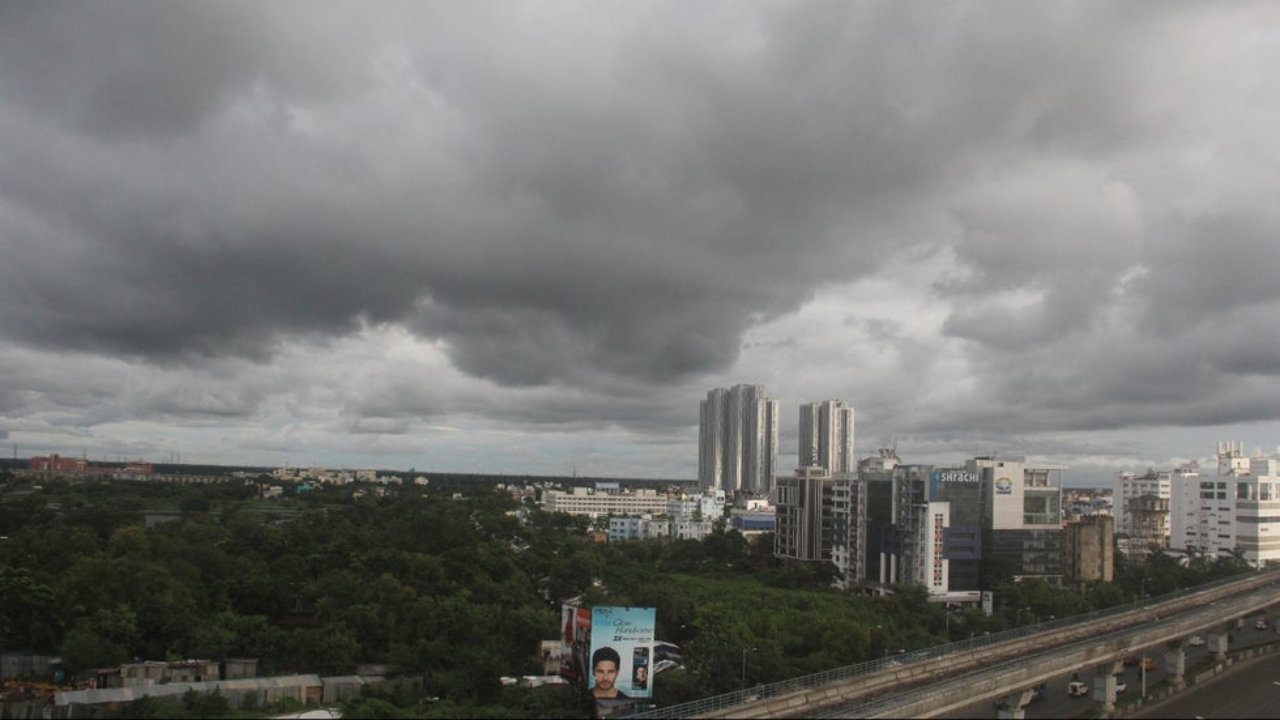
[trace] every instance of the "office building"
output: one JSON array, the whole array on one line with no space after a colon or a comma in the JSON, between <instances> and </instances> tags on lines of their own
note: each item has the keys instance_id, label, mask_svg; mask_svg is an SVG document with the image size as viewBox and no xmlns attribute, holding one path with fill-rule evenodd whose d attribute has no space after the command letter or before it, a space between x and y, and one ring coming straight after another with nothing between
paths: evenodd
<instances>
[{"instance_id":1,"label":"office building","mask_svg":"<svg viewBox=\"0 0 1280 720\"><path fill-rule=\"evenodd\" d=\"M981 550L984 560L1000 563L1009 568L1015 578L1039 577L1053 583L1060 583L1063 576L1063 547L1064 535L1061 502L1061 476L1064 466L1047 463L1029 463L1022 457L987 456L971 459L966 464L967 471L977 474L982 496L982 533Z\"/></svg>"},{"instance_id":2,"label":"office building","mask_svg":"<svg viewBox=\"0 0 1280 720\"><path fill-rule=\"evenodd\" d=\"M893 471L902 462L893 448L881 448L877 454L859 461L857 478L863 483L865 495L864 533L866 550L863 565L864 572L862 576L870 584L883 586L889 583L893 573L891 558L900 552L894 525L893 500Z\"/></svg>"},{"instance_id":3,"label":"office building","mask_svg":"<svg viewBox=\"0 0 1280 720\"><path fill-rule=\"evenodd\" d=\"M544 493L543 504L545 511L551 513L559 512L593 517L616 515L625 516L657 515L665 513L668 508L668 497L664 494L660 494L651 489L640 489L628 492L610 492L584 487L574 487L568 492L549 490Z\"/></svg>"},{"instance_id":4,"label":"office building","mask_svg":"<svg viewBox=\"0 0 1280 720\"><path fill-rule=\"evenodd\" d=\"M854 455L854 410L841 400L822 401L800 405L798 458L800 467L816 466L824 468L832 473L852 473L856 471L856 463Z\"/></svg>"},{"instance_id":5,"label":"office building","mask_svg":"<svg viewBox=\"0 0 1280 720\"><path fill-rule=\"evenodd\" d=\"M1187 478L1187 482L1174 485L1173 514L1175 518L1173 537L1174 548L1201 553L1211 558L1230 556L1237 553L1254 567L1260 567L1271 561L1280 561L1280 461L1263 455L1245 457L1241 443L1223 442L1217 445L1218 475Z\"/></svg>"},{"instance_id":6,"label":"office building","mask_svg":"<svg viewBox=\"0 0 1280 720\"><path fill-rule=\"evenodd\" d=\"M776 497L775 555L782 558L804 561L831 561L835 525L834 508L835 483L829 472L819 467L796 468L795 475L777 478Z\"/></svg>"},{"instance_id":7,"label":"office building","mask_svg":"<svg viewBox=\"0 0 1280 720\"><path fill-rule=\"evenodd\" d=\"M712 389L700 406L699 447L699 484L701 488L715 488L731 493L748 493L766 496L771 490L776 468L779 406L776 400L765 397L762 386L741 384L728 389Z\"/></svg>"}]
</instances>

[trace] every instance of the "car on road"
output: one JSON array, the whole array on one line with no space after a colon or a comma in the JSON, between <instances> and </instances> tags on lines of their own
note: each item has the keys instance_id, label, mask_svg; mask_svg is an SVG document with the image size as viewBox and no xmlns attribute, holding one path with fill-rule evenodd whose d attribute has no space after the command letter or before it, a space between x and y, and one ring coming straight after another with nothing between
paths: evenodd
<instances>
[{"instance_id":1,"label":"car on road","mask_svg":"<svg viewBox=\"0 0 1280 720\"><path fill-rule=\"evenodd\" d=\"M1083 681L1073 681L1067 684L1068 697L1087 697L1088 693L1088 686Z\"/></svg>"},{"instance_id":2,"label":"car on road","mask_svg":"<svg viewBox=\"0 0 1280 720\"><path fill-rule=\"evenodd\" d=\"M1149 657L1143 657L1143 668L1148 671L1156 670L1157 664L1155 658Z\"/></svg>"},{"instance_id":3,"label":"car on road","mask_svg":"<svg viewBox=\"0 0 1280 720\"><path fill-rule=\"evenodd\" d=\"M1122 664L1126 667L1133 667L1139 665L1140 661L1139 657L1135 655L1131 655L1123 658Z\"/></svg>"},{"instance_id":4,"label":"car on road","mask_svg":"<svg viewBox=\"0 0 1280 720\"><path fill-rule=\"evenodd\" d=\"M1121 681L1116 682L1116 686L1115 693L1120 694L1127 692L1128 688L1127 682Z\"/></svg>"},{"instance_id":5,"label":"car on road","mask_svg":"<svg viewBox=\"0 0 1280 720\"><path fill-rule=\"evenodd\" d=\"M1201 636L1197 635L1195 636L1191 636L1187 641L1187 645L1191 647L1200 647L1205 645L1206 643L1205 639Z\"/></svg>"},{"instance_id":6,"label":"car on road","mask_svg":"<svg viewBox=\"0 0 1280 720\"><path fill-rule=\"evenodd\" d=\"M1260 630L1264 630L1268 628L1268 620L1264 617L1263 617L1256 620L1255 625L1255 629Z\"/></svg>"}]
</instances>

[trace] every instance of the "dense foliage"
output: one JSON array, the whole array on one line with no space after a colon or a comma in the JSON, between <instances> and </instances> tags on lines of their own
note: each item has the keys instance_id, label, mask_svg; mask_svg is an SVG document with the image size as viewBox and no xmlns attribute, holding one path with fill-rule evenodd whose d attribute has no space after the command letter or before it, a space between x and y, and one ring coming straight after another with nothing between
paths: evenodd
<instances>
[{"instance_id":1,"label":"dense foliage","mask_svg":"<svg viewBox=\"0 0 1280 720\"><path fill-rule=\"evenodd\" d=\"M545 513L490 487L431 489L406 487L382 497L351 498L351 488L325 487L271 502L256 499L256 486L237 483L189 486L134 482L46 482L40 490L12 477L0 485L0 638L5 649L60 655L73 672L138 659L256 657L262 673L350 674L358 663L389 663L428 674L429 703L423 698L366 696L347 704L351 716L561 716L584 713L580 698L564 686L526 690L502 687L500 676L539 674L538 641L557 637L559 603L577 596L587 603L657 607L658 637L682 645L687 669L664 673L655 686L658 703L666 704L832 668L1054 616L1065 616L1195 584L1238 569L1204 562L1187 569L1162 560L1122 571L1121 581L1071 593L1036 582L998 582L999 613L989 617L976 610L949 614L915 588L877 599L830 590L830 567L782 564L772 556L772 539L750 544L737 531L719 531L702 541L590 543L585 519ZM147 513L168 512L168 521L147 525ZM189 708L195 715L221 714L203 706Z\"/></svg>"}]
</instances>

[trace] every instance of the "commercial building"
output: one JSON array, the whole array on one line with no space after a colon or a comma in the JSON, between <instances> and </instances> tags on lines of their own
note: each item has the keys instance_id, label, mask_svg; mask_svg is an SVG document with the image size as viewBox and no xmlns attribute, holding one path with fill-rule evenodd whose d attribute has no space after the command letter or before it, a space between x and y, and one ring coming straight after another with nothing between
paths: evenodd
<instances>
[{"instance_id":1,"label":"commercial building","mask_svg":"<svg viewBox=\"0 0 1280 720\"><path fill-rule=\"evenodd\" d=\"M1054 583L1061 583L1063 575L1063 545L1064 535L1061 502L1061 474L1065 466L1047 463L1030 463L1020 456L987 456L970 459L965 465L968 470L978 475L982 497L982 556L984 561L1003 564L1015 578L1039 577Z\"/></svg>"},{"instance_id":2,"label":"commercial building","mask_svg":"<svg viewBox=\"0 0 1280 720\"><path fill-rule=\"evenodd\" d=\"M1256 567L1280 558L1280 460L1265 456L1245 457L1241 443L1220 442L1217 449L1218 475L1191 478L1174 486L1173 499L1172 547L1224 558L1238 552L1242 558Z\"/></svg>"},{"instance_id":3,"label":"commercial building","mask_svg":"<svg viewBox=\"0 0 1280 720\"><path fill-rule=\"evenodd\" d=\"M771 490L776 468L779 406L777 401L764 396L763 385L740 384L727 389L721 388L711 390L700 405L699 446L699 487L721 489L731 493L749 493L766 496Z\"/></svg>"},{"instance_id":4,"label":"commercial building","mask_svg":"<svg viewBox=\"0 0 1280 720\"><path fill-rule=\"evenodd\" d=\"M856 471L856 461L854 455L854 409L839 399L804 404L800 406L798 459L801 467L815 466L824 468L831 473L852 473Z\"/></svg>"},{"instance_id":5,"label":"commercial building","mask_svg":"<svg viewBox=\"0 0 1280 720\"><path fill-rule=\"evenodd\" d=\"M831 473L823 467L811 466L798 468L793 476L776 478L775 556L787 559L805 561L832 562L837 572L836 586L846 588L864 583L867 554L866 491L867 484L852 473Z\"/></svg>"},{"instance_id":6,"label":"commercial building","mask_svg":"<svg viewBox=\"0 0 1280 720\"><path fill-rule=\"evenodd\" d=\"M862 459L858 465L858 479L863 484L865 493L864 534L866 551L862 563L863 571L859 579L876 585L886 586L895 575L896 561L892 559L901 552L894 521L893 471L902 462L893 448L881 448L876 455Z\"/></svg>"},{"instance_id":7,"label":"commercial building","mask_svg":"<svg viewBox=\"0 0 1280 720\"><path fill-rule=\"evenodd\" d=\"M804 561L831 561L835 523L835 484L830 472L820 467L798 467L793 476L779 477L776 481L776 510L775 555L782 558Z\"/></svg>"},{"instance_id":8,"label":"commercial building","mask_svg":"<svg viewBox=\"0 0 1280 720\"><path fill-rule=\"evenodd\" d=\"M775 554L780 557L808 561L831 561L836 567L841 586L864 585L883 588L896 584L922 585L937 602L973 596L980 591L980 568L989 561L1015 578L1039 577L1058 584L1064 577L1064 538L1061 490L1062 465L1028 462L1022 457L977 457L956 468L902 463L892 448L858 462L858 473L833 473L819 466L800 467L793 476L776 479L777 528L775 532Z\"/></svg>"},{"instance_id":9,"label":"commercial building","mask_svg":"<svg viewBox=\"0 0 1280 720\"><path fill-rule=\"evenodd\" d=\"M543 506L547 512L561 512L573 515L584 515L592 518L611 515L637 516L644 515L660 515L667 511L668 497L651 489L641 489L625 492L604 492L594 488L575 487L567 492L556 490L549 490L544 493Z\"/></svg>"}]
</instances>

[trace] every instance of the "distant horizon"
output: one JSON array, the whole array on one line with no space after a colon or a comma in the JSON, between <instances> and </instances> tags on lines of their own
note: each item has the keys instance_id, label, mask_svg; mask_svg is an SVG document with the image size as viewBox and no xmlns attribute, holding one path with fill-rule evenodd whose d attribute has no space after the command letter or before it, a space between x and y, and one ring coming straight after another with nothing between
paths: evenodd
<instances>
[{"instance_id":1,"label":"distant horizon","mask_svg":"<svg viewBox=\"0 0 1280 720\"><path fill-rule=\"evenodd\" d=\"M415 473L424 475L435 474L493 479L514 478L619 482L697 484L697 478L637 477L598 475L564 475L533 473L499 473L467 472L437 469L429 470L414 468L407 469L379 468L368 466L263 465L210 463L151 462L151 466L221 468L245 470L269 471L286 468L302 469L319 468L329 471L345 471L370 470L380 473L389 473L401 475ZM43 455L0 459L0 467L17 464L24 469L33 457L45 457L56 454L62 457L78 457L54 453ZM1085 489L1110 490L1112 485L1074 484L1063 481L1062 489ZM132 460L95 460L89 457L89 462L118 465L140 461ZM903 463L908 464L932 464L928 463Z\"/></svg>"}]
</instances>

